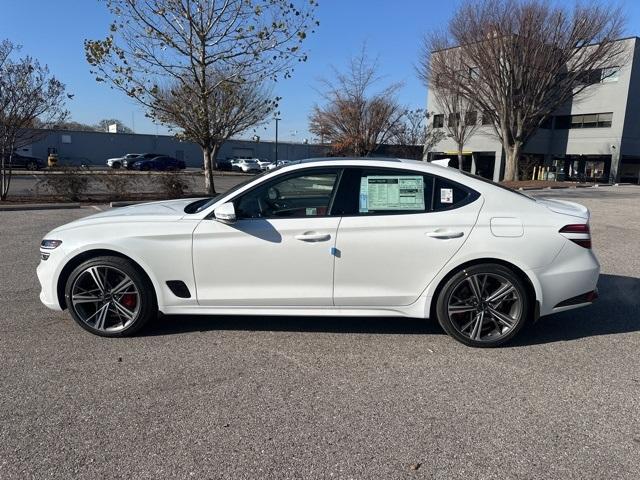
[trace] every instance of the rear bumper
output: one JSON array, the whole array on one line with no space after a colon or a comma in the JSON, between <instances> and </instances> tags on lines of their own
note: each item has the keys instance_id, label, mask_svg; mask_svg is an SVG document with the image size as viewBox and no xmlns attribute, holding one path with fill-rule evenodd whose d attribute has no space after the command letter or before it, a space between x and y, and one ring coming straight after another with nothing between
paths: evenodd
<instances>
[{"instance_id":1,"label":"rear bumper","mask_svg":"<svg viewBox=\"0 0 640 480\"><path fill-rule=\"evenodd\" d=\"M597 292L597 284L600 271L600 265L592 251L581 247L568 241L552 264L545 268L535 271L542 290L542 299L540 307L540 316L541 316L590 305L597 296L592 292ZM579 301L582 296L583 301Z\"/></svg>"}]
</instances>

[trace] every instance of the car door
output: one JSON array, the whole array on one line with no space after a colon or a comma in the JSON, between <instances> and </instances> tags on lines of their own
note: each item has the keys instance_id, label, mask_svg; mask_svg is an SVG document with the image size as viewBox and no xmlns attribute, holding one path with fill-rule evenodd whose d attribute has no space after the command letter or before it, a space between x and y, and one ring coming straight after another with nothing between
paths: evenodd
<instances>
[{"instance_id":1,"label":"car door","mask_svg":"<svg viewBox=\"0 0 640 480\"><path fill-rule=\"evenodd\" d=\"M477 193L457 183L420 172L401 169L362 169L345 172L340 192L343 215L338 232L334 278L334 305L339 306L395 306L408 305L416 301L428 284L464 243L476 222L483 201Z\"/></svg>"},{"instance_id":2,"label":"car door","mask_svg":"<svg viewBox=\"0 0 640 480\"><path fill-rule=\"evenodd\" d=\"M195 229L193 239L193 265L197 288L198 304L206 306L226 306L319 307L332 305L333 279L333 260L332 251L340 218L328 216L341 170L336 168L311 169L306 168L264 182L233 199L237 220L229 225L211 218L204 220Z\"/></svg>"}]
</instances>

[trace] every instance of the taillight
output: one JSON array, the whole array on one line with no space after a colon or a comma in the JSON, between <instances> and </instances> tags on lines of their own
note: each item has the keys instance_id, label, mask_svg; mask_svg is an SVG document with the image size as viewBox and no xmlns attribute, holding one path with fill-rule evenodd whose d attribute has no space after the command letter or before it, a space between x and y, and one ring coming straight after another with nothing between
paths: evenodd
<instances>
[{"instance_id":1,"label":"taillight","mask_svg":"<svg viewBox=\"0 0 640 480\"><path fill-rule=\"evenodd\" d=\"M590 229L588 224L571 224L563 227L558 231L568 239L580 246L589 249L591 248L591 240Z\"/></svg>"}]
</instances>

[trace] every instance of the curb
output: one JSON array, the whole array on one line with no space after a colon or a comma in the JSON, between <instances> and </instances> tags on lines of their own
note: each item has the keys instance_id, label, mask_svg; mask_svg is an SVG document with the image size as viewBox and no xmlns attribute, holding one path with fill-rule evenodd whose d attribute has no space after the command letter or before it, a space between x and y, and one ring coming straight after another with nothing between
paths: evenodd
<instances>
[{"instance_id":1,"label":"curb","mask_svg":"<svg viewBox=\"0 0 640 480\"><path fill-rule=\"evenodd\" d=\"M113 201L108 204L112 208L117 208L146 203L159 202L170 200L177 200L175 199L166 198L164 199L153 199L133 201ZM201 195L180 197L179 199L191 199L195 200L207 197L206 193Z\"/></svg>"},{"instance_id":2,"label":"curb","mask_svg":"<svg viewBox=\"0 0 640 480\"><path fill-rule=\"evenodd\" d=\"M109 203L110 208L118 208L133 205L153 202L159 200L144 200L140 201L113 201Z\"/></svg>"},{"instance_id":3,"label":"curb","mask_svg":"<svg viewBox=\"0 0 640 480\"><path fill-rule=\"evenodd\" d=\"M81 208L81 203L52 203L50 204L24 204L0 205L0 211L19 211L42 210L50 210L73 209L77 209Z\"/></svg>"}]
</instances>

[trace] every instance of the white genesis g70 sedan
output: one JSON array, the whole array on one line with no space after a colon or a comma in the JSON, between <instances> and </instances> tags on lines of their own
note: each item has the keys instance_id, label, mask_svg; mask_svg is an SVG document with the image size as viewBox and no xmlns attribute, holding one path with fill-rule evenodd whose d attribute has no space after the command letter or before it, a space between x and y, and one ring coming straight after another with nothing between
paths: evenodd
<instances>
[{"instance_id":1,"label":"white genesis g70 sedan","mask_svg":"<svg viewBox=\"0 0 640 480\"><path fill-rule=\"evenodd\" d=\"M597 297L598 262L591 249L588 209L575 203L533 199L480 178L424 162L389 159L317 159L290 164L264 173L214 198L163 201L110 210L66 224L48 233L41 243L41 261L38 268L42 303L55 310L67 309L78 324L98 336L130 336L160 312L167 314L386 316L436 318L447 333L464 344L481 347L498 346L512 339L529 320L589 304Z\"/></svg>"}]
</instances>

